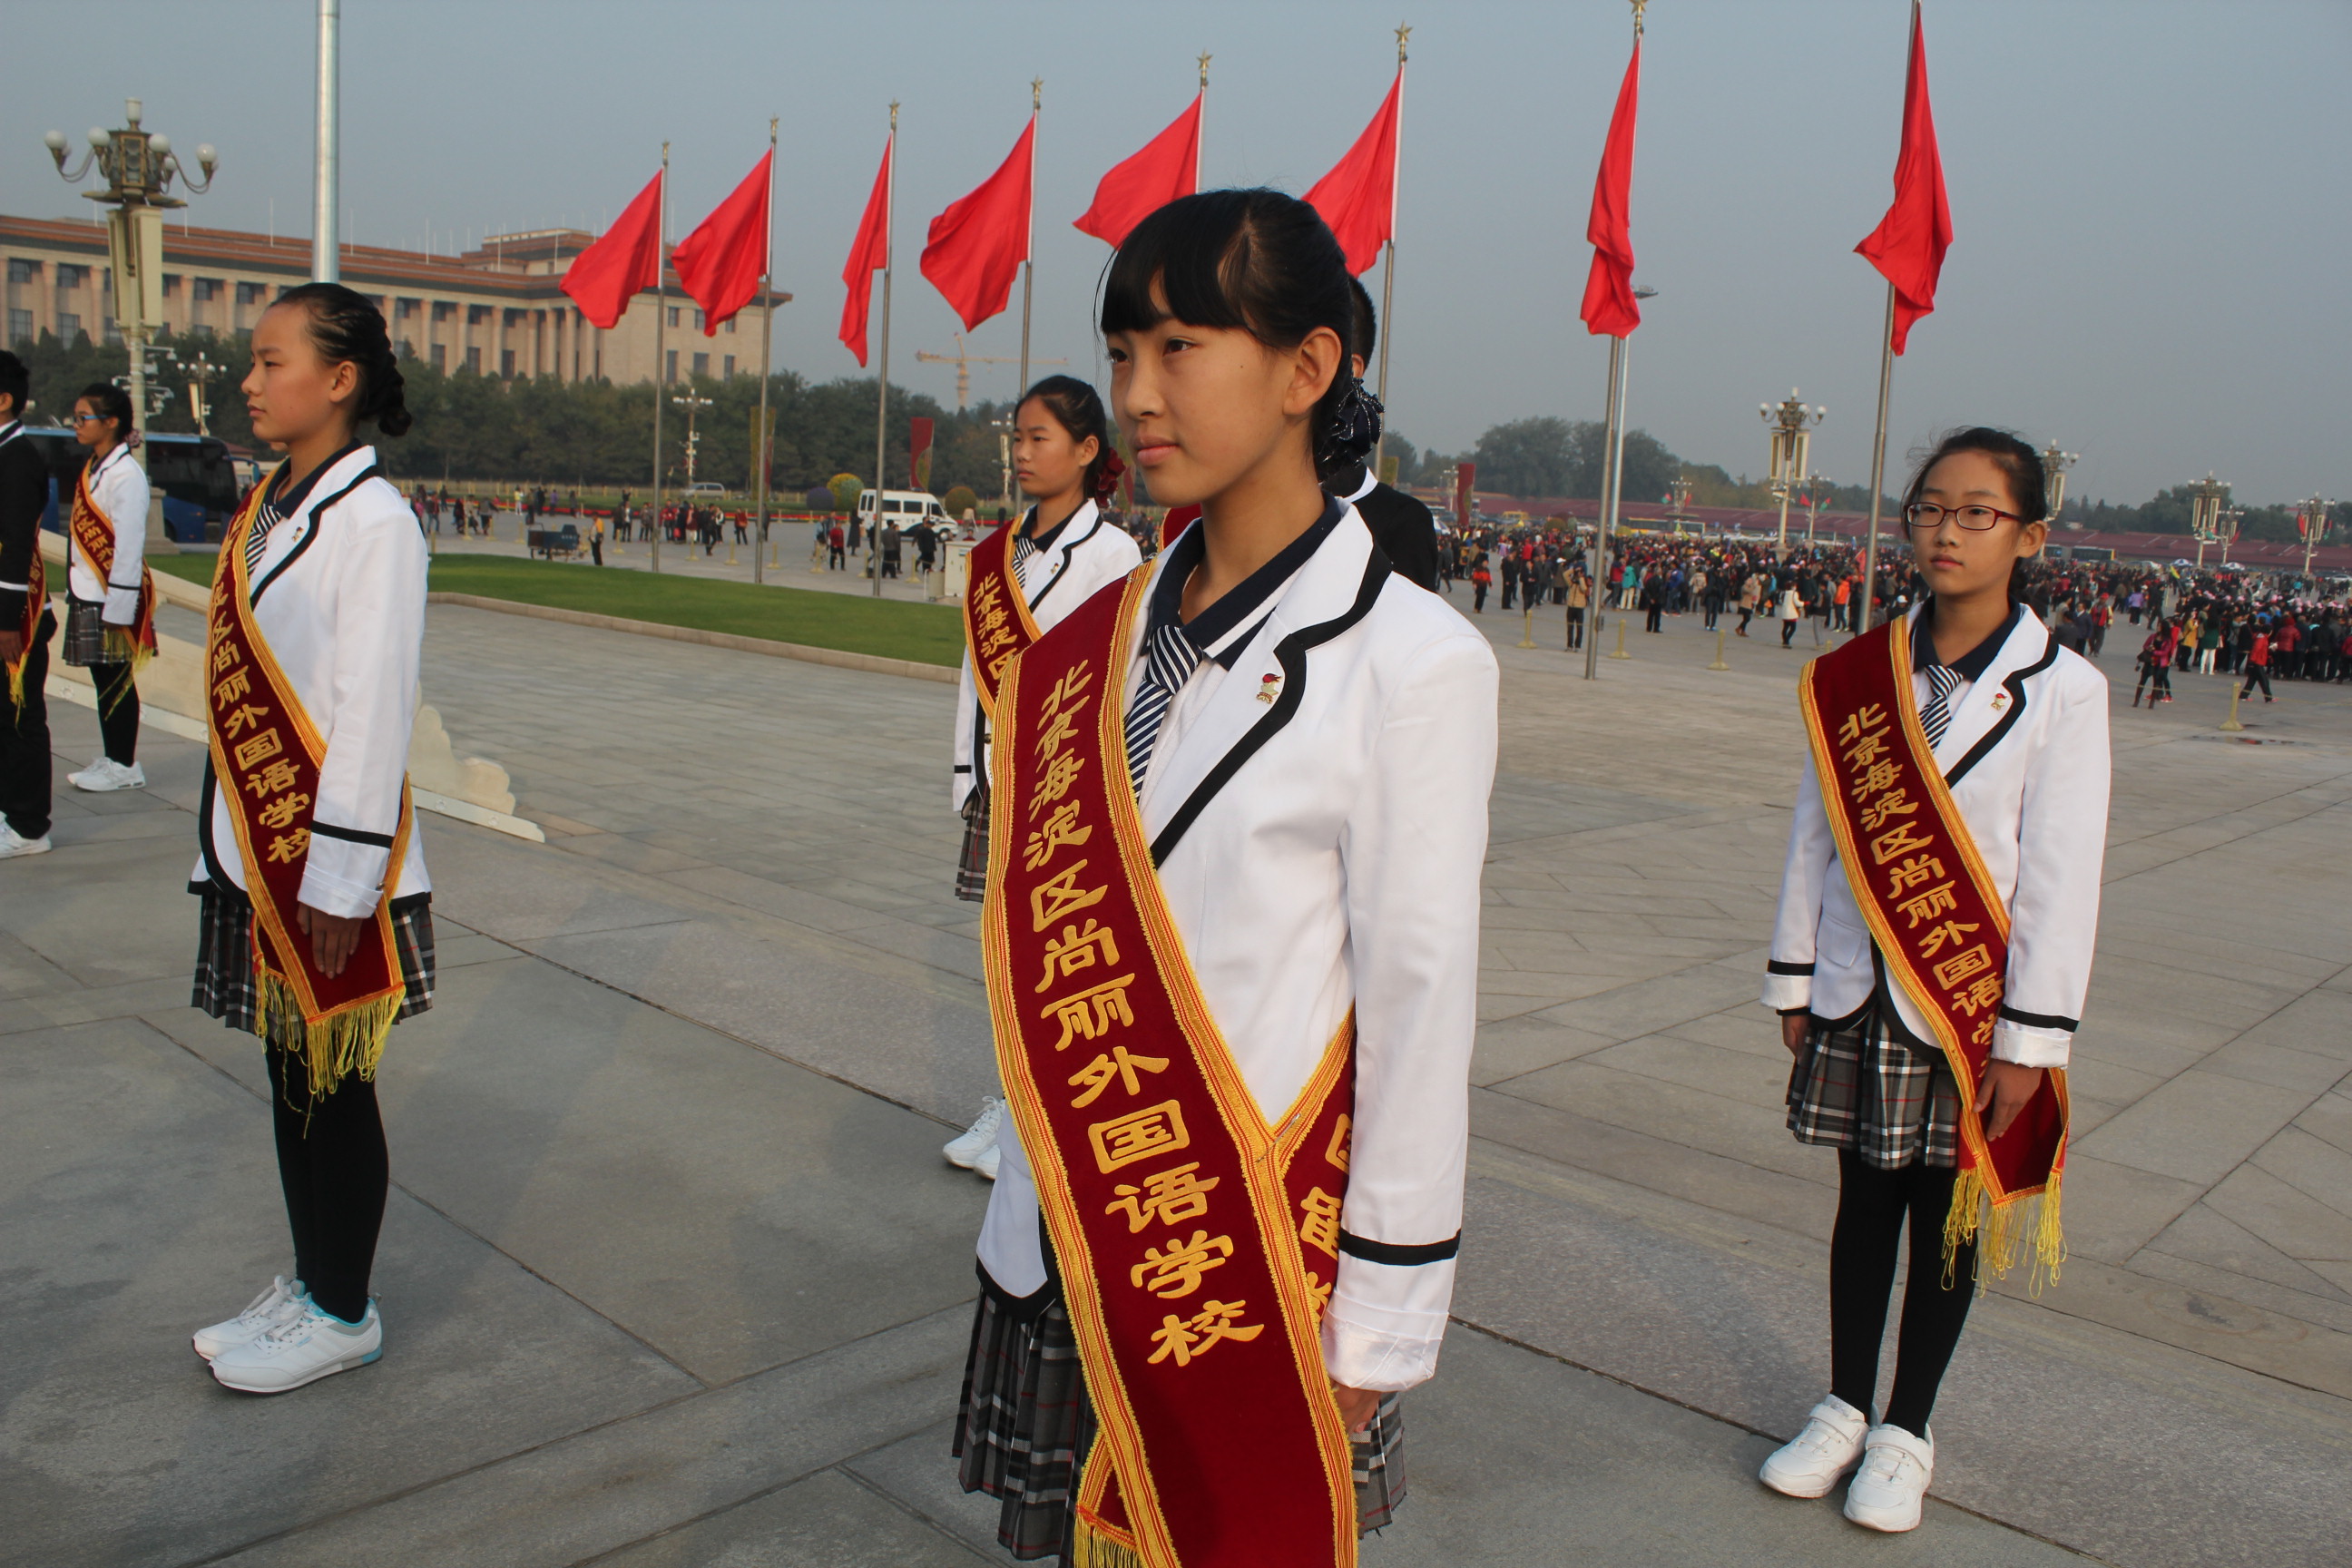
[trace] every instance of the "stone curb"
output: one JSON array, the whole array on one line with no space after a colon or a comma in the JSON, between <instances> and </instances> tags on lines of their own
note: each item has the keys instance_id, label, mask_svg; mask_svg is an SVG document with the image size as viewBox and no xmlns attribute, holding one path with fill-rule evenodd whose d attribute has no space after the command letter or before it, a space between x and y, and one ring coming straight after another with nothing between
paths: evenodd
<instances>
[{"instance_id":1,"label":"stone curb","mask_svg":"<svg viewBox=\"0 0 2352 1568\"><path fill-rule=\"evenodd\" d=\"M434 592L427 593L429 604L446 604L551 620L587 627L640 635L848 668L952 684L959 680L959 668L908 660L602 615L457 592Z\"/></svg>"}]
</instances>

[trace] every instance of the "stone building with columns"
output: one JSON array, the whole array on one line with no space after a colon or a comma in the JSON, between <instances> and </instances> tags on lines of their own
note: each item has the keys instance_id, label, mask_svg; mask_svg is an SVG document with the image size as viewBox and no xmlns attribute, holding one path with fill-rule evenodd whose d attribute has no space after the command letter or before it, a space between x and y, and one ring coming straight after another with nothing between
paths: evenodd
<instances>
[{"instance_id":1,"label":"stone building with columns","mask_svg":"<svg viewBox=\"0 0 2352 1568\"><path fill-rule=\"evenodd\" d=\"M489 237L481 247L453 258L354 244L341 247L341 280L383 310L394 347L445 370L499 375L635 383L656 379L656 293L644 290L609 332L586 321L558 285L562 272L596 237L576 229L545 229ZM310 240L165 223L163 269L163 325L175 334L228 338L251 328L270 300L310 277ZM7 345L51 332L65 342L84 331L99 342L114 341L106 228L100 223L0 216L0 296ZM756 305L705 337L701 312L677 289L672 274L666 303L668 318L660 380L755 374L761 334Z\"/></svg>"}]
</instances>

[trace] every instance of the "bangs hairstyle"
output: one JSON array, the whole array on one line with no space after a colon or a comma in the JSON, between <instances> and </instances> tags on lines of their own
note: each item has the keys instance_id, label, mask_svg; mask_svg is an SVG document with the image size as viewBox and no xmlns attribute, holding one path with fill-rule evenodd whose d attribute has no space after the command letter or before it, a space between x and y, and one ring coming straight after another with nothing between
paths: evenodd
<instances>
[{"instance_id":1,"label":"bangs hairstyle","mask_svg":"<svg viewBox=\"0 0 2352 1568\"><path fill-rule=\"evenodd\" d=\"M1038 402L1070 437L1074 445L1081 445L1090 437L1097 442L1097 453L1083 471L1083 495L1099 502L1108 488L1103 479L1114 449L1104 404L1094 386L1067 374L1055 374L1038 381L1023 395L1015 411L1033 401Z\"/></svg>"},{"instance_id":2,"label":"bangs hairstyle","mask_svg":"<svg viewBox=\"0 0 2352 1568\"><path fill-rule=\"evenodd\" d=\"M1979 453L1990 459L2002 473L2010 489L2013 511L2022 525L2048 521L2046 469L2039 452L2014 433L1989 426L1973 426L1947 431L1923 458L1915 453L1915 471L1903 498L1898 518L1907 518L1909 507L1919 500L1929 474L1943 458L1963 452ZM2013 563L2008 595L2013 603L2028 598L2029 574L2026 558L2021 557ZM1916 552L1916 542L1906 526L1906 542Z\"/></svg>"},{"instance_id":3,"label":"bangs hairstyle","mask_svg":"<svg viewBox=\"0 0 2352 1568\"><path fill-rule=\"evenodd\" d=\"M1258 188L1211 191L1180 198L1152 212L1131 232L1110 263L1103 291L1099 327L1105 334L1147 331L1171 320L1198 327L1242 331L1277 353L1296 349L1318 327L1331 330L1342 348L1339 365L1309 420L1312 446L1319 458L1329 447L1339 405L1354 383L1345 357L1357 349L1356 304L1343 251L1326 223L1311 205L1276 190Z\"/></svg>"}]
</instances>

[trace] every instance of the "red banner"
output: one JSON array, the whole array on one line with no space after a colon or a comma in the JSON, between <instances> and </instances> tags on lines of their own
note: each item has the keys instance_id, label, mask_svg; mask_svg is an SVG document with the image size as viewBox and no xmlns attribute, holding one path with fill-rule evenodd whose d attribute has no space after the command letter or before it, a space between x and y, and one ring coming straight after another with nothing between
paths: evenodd
<instances>
[{"instance_id":1,"label":"red banner","mask_svg":"<svg viewBox=\"0 0 2352 1568\"><path fill-rule=\"evenodd\" d=\"M932 219L919 268L956 311L968 331L1005 310L1013 279L1030 253L1033 201L1035 118L1034 113L1010 154L988 180Z\"/></svg>"},{"instance_id":2,"label":"red banner","mask_svg":"<svg viewBox=\"0 0 2352 1568\"><path fill-rule=\"evenodd\" d=\"M1580 313L1591 334L1625 337L1640 324L1641 316L1631 281L1634 260L1630 234L1630 192L1638 109L1641 48L1638 36L1612 114L1589 216L1587 237L1594 249Z\"/></svg>"},{"instance_id":3,"label":"red banner","mask_svg":"<svg viewBox=\"0 0 2352 1568\"><path fill-rule=\"evenodd\" d=\"M1942 262L1951 241L1952 230L1929 95L1922 17L1915 1L1900 149L1895 175L1895 197L1879 226L1854 248L1881 272L1895 290L1895 310L1891 342L1894 354L1905 353L1909 328L1920 317L1932 311Z\"/></svg>"},{"instance_id":4,"label":"red banner","mask_svg":"<svg viewBox=\"0 0 2352 1568\"><path fill-rule=\"evenodd\" d=\"M998 684L1003 672L1013 658L1036 642L1042 634L1031 613L1020 582L1011 564L1011 546L1019 524L997 527L982 536L968 554L963 624L978 700L992 721L996 718Z\"/></svg>"},{"instance_id":5,"label":"red banner","mask_svg":"<svg viewBox=\"0 0 2352 1568\"><path fill-rule=\"evenodd\" d=\"M1391 89L1375 117L1340 162L1308 191L1304 199L1320 213L1340 244L1349 272L1360 275L1377 263L1381 247L1393 237L1403 69L1401 64Z\"/></svg>"},{"instance_id":6,"label":"red banner","mask_svg":"<svg viewBox=\"0 0 2352 1568\"><path fill-rule=\"evenodd\" d=\"M1151 211L1198 190L1201 127L1205 94L1203 89L1182 114L1137 153L1108 171L1098 184L1089 210L1074 222L1074 226L1115 247Z\"/></svg>"},{"instance_id":7,"label":"red banner","mask_svg":"<svg viewBox=\"0 0 2352 1568\"><path fill-rule=\"evenodd\" d=\"M909 445L911 488L918 491L928 491L934 433L934 421L927 416L913 416L909 422Z\"/></svg>"},{"instance_id":8,"label":"red banner","mask_svg":"<svg viewBox=\"0 0 2352 1568\"><path fill-rule=\"evenodd\" d=\"M661 265L663 174L657 173L601 237L573 260L558 285L579 304L582 314L599 329L613 330L638 291L657 288Z\"/></svg>"},{"instance_id":9,"label":"red banner","mask_svg":"<svg viewBox=\"0 0 2352 1568\"><path fill-rule=\"evenodd\" d=\"M708 218L672 249L671 263L686 292L703 309L703 332L709 337L758 295L761 279L769 272L771 169L773 154L772 150Z\"/></svg>"},{"instance_id":10,"label":"red banner","mask_svg":"<svg viewBox=\"0 0 2352 1568\"><path fill-rule=\"evenodd\" d=\"M862 367L867 363L867 327L872 290L872 274L888 267L890 241L889 226L895 132L887 141L871 193L843 274L847 292L838 334Z\"/></svg>"}]
</instances>

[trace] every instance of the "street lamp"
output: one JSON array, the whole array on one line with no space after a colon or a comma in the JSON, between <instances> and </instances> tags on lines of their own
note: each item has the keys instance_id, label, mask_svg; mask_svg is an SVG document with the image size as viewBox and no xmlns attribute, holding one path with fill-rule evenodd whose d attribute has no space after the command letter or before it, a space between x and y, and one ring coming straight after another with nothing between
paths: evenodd
<instances>
[{"instance_id":1,"label":"street lamp","mask_svg":"<svg viewBox=\"0 0 2352 1568\"><path fill-rule=\"evenodd\" d=\"M223 371L225 367L214 364L201 350L192 358L179 362L186 381L186 391L191 411L200 436L208 436L207 416L208 412L207 384Z\"/></svg>"},{"instance_id":2,"label":"street lamp","mask_svg":"<svg viewBox=\"0 0 2352 1568\"><path fill-rule=\"evenodd\" d=\"M1809 551L1814 546L1817 523L1820 513L1829 503L1834 490L1834 482L1825 477L1815 474L1807 476L1803 482L1806 491L1804 503L1807 514L1806 541Z\"/></svg>"},{"instance_id":3,"label":"street lamp","mask_svg":"<svg viewBox=\"0 0 2352 1568\"><path fill-rule=\"evenodd\" d=\"M2054 523L2063 510L2066 487L2066 470L2079 460L2079 454L2063 452L2053 439L2042 453L2045 477L2045 504L2048 518Z\"/></svg>"},{"instance_id":4,"label":"street lamp","mask_svg":"<svg viewBox=\"0 0 2352 1568\"><path fill-rule=\"evenodd\" d=\"M2310 498L2296 503L2297 525L2303 542L2304 561L2303 574L2307 579L2311 576L2314 552L2322 543L2331 526L2333 502L2315 494Z\"/></svg>"},{"instance_id":5,"label":"street lamp","mask_svg":"<svg viewBox=\"0 0 2352 1568\"><path fill-rule=\"evenodd\" d=\"M142 101L126 100L126 126L110 132L93 127L88 133L89 151L68 170L67 136L51 130L42 138L62 179L78 184L94 165L108 184L102 191L83 192L86 198L113 208L109 214L110 258L113 283L113 312L129 351L129 385L136 428L143 432L149 416L146 348L149 331L162 321L163 212L187 204L167 193L175 178L194 195L207 192L218 163L215 148L207 142L195 150L203 180L189 175L165 135L142 130Z\"/></svg>"},{"instance_id":6,"label":"street lamp","mask_svg":"<svg viewBox=\"0 0 2352 1568\"><path fill-rule=\"evenodd\" d=\"M1817 405L1809 409L1801 400L1797 389L1792 387L1790 396L1776 406L1769 403L1759 405L1759 414L1769 428L1771 458L1769 474L1771 490L1780 504L1776 554L1785 557L1789 505L1792 491L1809 473L1811 427L1825 418L1826 408Z\"/></svg>"},{"instance_id":7,"label":"street lamp","mask_svg":"<svg viewBox=\"0 0 2352 1568\"><path fill-rule=\"evenodd\" d=\"M1679 475L1669 482L1668 492L1664 499L1675 521L1676 535L1680 535L1685 521L1689 521L1688 514L1694 482L1687 475ZM1699 532L1701 539L1705 539L1705 523L1699 520Z\"/></svg>"},{"instance_id":8,"label":"street lamp","mask_svg":"<svg viewBox=\"0 0 2352 1568\"><path fill-rule=\"evenodd\" d=\"M689 496L695 481L698 447L698 432L697 428L697 416L699 409L714 405L713 401L689 390L684 393L673 395L670 400L673 405L686 409L688 424L688 431L684 448L684 468Z\"/></svg>"},{"instance_id":9,"label":"street lamp","mask_svg":"<svg viewBox=\"0 0 2352 1568\"><path fill-rule=\"evenodd\" d=\"M2197 569L2201 571L2205 549L2209 544L2222 543L2226 552L2227 542L2222 537L2224 504L2231 489L2228 482L2217 480L2210 469L2207 477L2190 487L2192 505L2190 531L2198 545Z\"/></svg>"}]
</instances>

